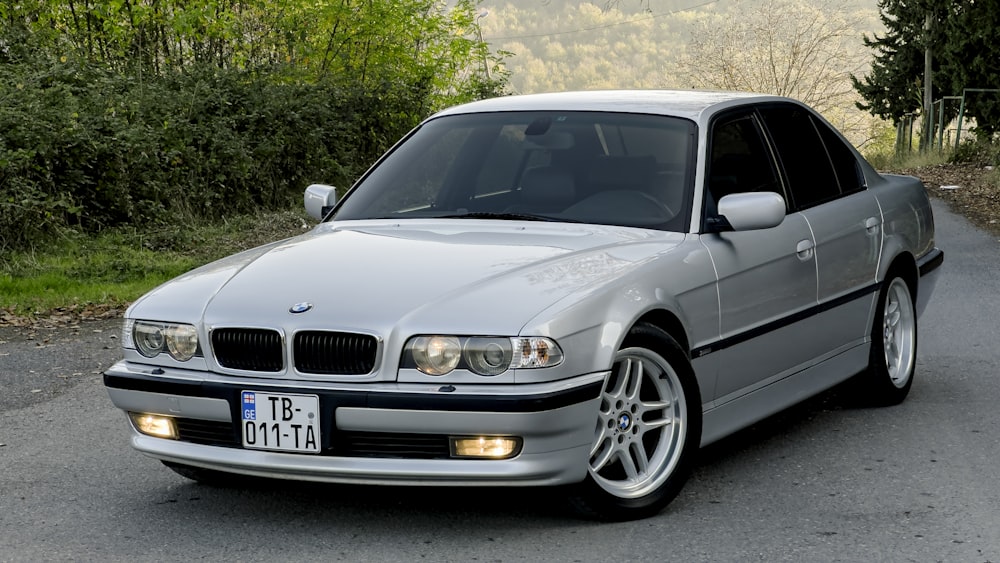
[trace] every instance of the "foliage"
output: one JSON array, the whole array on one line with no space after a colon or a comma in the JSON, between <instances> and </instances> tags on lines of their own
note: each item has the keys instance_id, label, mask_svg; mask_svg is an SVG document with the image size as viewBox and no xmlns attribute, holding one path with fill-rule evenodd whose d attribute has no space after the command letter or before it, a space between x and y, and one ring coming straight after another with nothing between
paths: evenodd
<instances>
[{"instance_id":1,"label":"foliage","mask_svg":"<svg viewBox=\"0 0 1000 563\"><path fill-rule=\"evenodd\" d=\"M945 23L945 41L938 56L943 60L945 90L959 96L964 88L989 89L1000 89L1000 43L998 35L1000 28L1000 2L964 0L960 2L949 2L951 11ZM966 97L965 114L975 119L977 134L984 139L988 139L1000 130L1000 92L986 93L969 93Z\"/></svg>"},{"instance_id":2,"label":"foliage","mask_svg":"<svg viewBox=\"0 0 1000 563\"><path fill-rule=\"evenodd\" d=\"M854 86L865 100L858 107L898 124L906 114L918 112L923 104L924 55L926 46L932 50L932 88L935 101L946 95L961 95L964 88L1000 88L1000 43L996 39L996 30L1000 28L1000 11L995 1L953 0L879 0L882 20L886 27L885 34L865 38L865 45L875 52L871 69L864 77L851 76ZM989 136L1000 128L1000 94L969 95L966 107L967 115L976 119L979 134ZM925 29L928 16L931 22L930 29Z\"/></svg>"},{"instance_id":3,"label":"foliage","mask_svg":"<svg viewBox=\"0 0 1000 563\"><path fill-rule=\"evenodd\" d=\"M23 27L40 36L46 44L73 51L92 61L103 61L119 72L131 70L154 75L199 64L223 68L266 69L282 63L292 66L300 74L315 78L326 76L348 77L362 87L393 77L404 83L434 79L452 87L452 79L464 72L472 55L482 56L485 47L470 35L475 5L469 0L459 0L450 10L437 0L342 0L330 2L299 0L23 0L0 4L0 21L8 27Z\"/></svg>"},{"instance_id":4,"label":"foliage","mask_svg":"<svg viewBox=\"0 0 1000 563\"><path fill-rule=\"evenodd\" d=\"M852 75L851 79L854 86L864 99L857 107L898 124L906 114L914 112L922 106L923 92L924 52L928 39L935 44L940 43L941 25L932 26L931 35L925 35L926 8L930 8L936 0L926 0L917 10L912 2L901 0L879 0L880 17L886 29L884 35L864 36L864 45L875 52L869 75L860 78ZM933 72L940 71L940 64L938 60ZM934 98L941 96L938 90Z\"/></svg>"},{"instance_id":5,"label":"foliage","mask_svg":"<svg viewBox=\"0 0 1000 563\"><path fill-rule=\"evenodd\" d=\"M186 72L140 83L87 61L55 62L49 65L17 66L0 70L0 128L5 132L0 150L0 220L1 246L21 247L63 224L91 232L122 224L153 224L183 221L193 217L217 217L288 206L308 183L324 181L347 187L368 163L430 111L426 87L361 89L324 81L310 84L261 81L242 71L192 65Z\"/></svg>"},{"instance_id":6,"label":"foliage","mask_svg":"<svg viewBox=\"0 0 1000 563\"><path fill-rule=\"evenodd\" d=\"M751 2L694 2L686 0L593 0L587 3L568 0L547 0L543 2L519 2L500 0L484 0L483 6L489 10L489 16L481 20L486 38L495 48L513 53L504 62L511 72L511 85L515 91L526 93L572 89L623 88L688 88L695 87L681 63L703 31L707 19L727 29L740 26L748 8L757 9ZM800 4L820 22L848 20L856 24L842 45L847 56L863 56L861 33L878 25L877 13L871 6L872 0L839 0L831 4L823 0L802 0ZM780 28L786 22L779 20L774 23Z\"/></svg>"},{"instance_id":7,"label":"foliage","mask_svg":"<svg viewBox=\"0 0 1000 563\"><path fill-rule=\"evenodd\" d=\"M854 107L857 95L850 90L849 73L858 72L865 59L861 33L880 25L871 0L790 0L706 2L679 0L595 0L588 2L557 0L530 3L499 0L493 3L486 1L490 16L481 20L486 38L496 48L512 53L505 60L513 90L526 93L573 89L634 88L722 88L797 95L820 104L823 115L858 145L866 142L873 118ZM771 81L763 79L772 54L783 69L794 69L787 77L775 72ZM746 72L762 79L726 80L725 71L733 75ZM808 52L809 46L821 46L821 52ZM762 41L765 37L775 40L769 47Z\"/></svg>"},{"instance_id":8,"label":"foliage","mask_svg":"<svg viewBox=\"0 0 1000 563\"><path fill-rule=\"evenodd\" d=\"M843 1L820 6L806 0L766 0L762 2L734 0L724 12L703 12L693 21L687 48L680 60L681 69L689 84L698 88L745 91L793 97L809 104L858 144L864 142L871 123L850 110L856 96L848 79L850 73L863 66L863 53L856 48L858 31L866 19L865 12L852 10Z\"/></svg>"},{"instance_id":9,"label":"foliage","mask_svg":"<svg viewBox=\"0 0 1000 563\"><path fill-rule=\"evenodd\" d=\"M106 0L25 0L0 6L0 249L23 248L70 227L88 233L120 225L168 224L286 207L312 181L348 187L367 165L428 114L442 106L503 93L506 75L483 76L483 60L497 61L475 37L473 3L463 0L449 8L433 0L374 0L319 3L303 0Z\"/></svg>"},{"instance_id":10,"label":"foliage","mask_svg":"<svg viewBox=\"0 0 1000 563\"><path fill-rule=\"evenodd\" d=\"M956 148L951 157L951 162L956 163L970 163L979 166L991 166L995 167L1000 166L1000 144L977 138L964 141Z\"/></svg>"},{"instance_id":11,"label":"foliage","mask_svg":"<svg viewBox=\"0 0 1000 563\"><path fill-rule=\"evenodd\" d=\"M849 48L855 37L855 32L862 18L841 8L826 12L802 0L768 0L752 3L736 0L731 11L721 14L707 14L698 20L682 64L694 87L758 92L792 97L802 100L823 113L844 105L851 93L850 84L846 79L849 72L861 65L861 53Z\"/></svg>"},{"instance_id":12,"label":"foliage","mask_svg":"<svg viewBox=\"0 0 1000 563\"><path fill-rule=\"evenodd\" d=\"M884 170L892 168L896 165L896 130L890 125L883 121L873 123L869 135L870 141L861 149L864 156L877 170Z\"/></svg>"},{"instance_id":13,"label":"foliage","mask_svg":"<svg viewBox=\"0 0 1000 563\"><path fill-rule=\"evenodd\" d=\"M894 171L933 167L941 165L949 161L949 155L936 151L920 152L916 151L902 153L889 152L865 153L869 161L876 170L887 171Z\"/></svg>"},{"instance_id":14,"label":"foliage","mask_svg":"<svg viewBox=\"0 0 1000 563\"><path fill-rule=\"evenodd\" d=\"M676 21L669 18L654 18L632 4L609 7L601 0L589 2L555 1L545 3L501 2L488 5L490 16L481 20L487 39L499 50L512 54L507 60L513 89L521 93L602 88L649 88L681 86L674 73L669 72L670 64L681 52L683 44ZM676 0L660 0L658 8L668 10L681 3Z\"/></svg>"}]
</instances>

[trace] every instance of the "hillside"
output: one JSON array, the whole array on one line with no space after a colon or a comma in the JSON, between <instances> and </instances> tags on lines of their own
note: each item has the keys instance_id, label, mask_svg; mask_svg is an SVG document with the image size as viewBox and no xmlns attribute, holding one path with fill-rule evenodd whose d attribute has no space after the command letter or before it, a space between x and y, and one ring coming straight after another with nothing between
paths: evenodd
<instances>
[{"instance_id":1,"label":"hillside","mask_svg":"<svg viewBox=\"0 0 1000 563\"><path fill-rule=\"evenodd\" d=\"M762 4L725 0L633 0L578 2L570 0L511 0L499 2L488 0L479 4L489 14L479 19L484 36L493 50L512 53L507 62L514 91L524 93L569 89L589 89L613 87L656 88L687 88L678 65L698 21L713 14L735 19L750 5ZM863 53L862 34L881 31L876 0L855 0L839 2L808 0L809 4L832 16L848 13L856 19L854 48Z\"/></svg>"},{"instance_id":2,"label":"hillside","mask_svg":"<svg viewBox=\"0 0 1000 563\"><path fill-rule=\"evenodd\" d=\"M812 103L859 146L875 134L876 124L853 108L857 98L850 85L849 73L863 74L870 56L862 42L863 35L881 31L876 0L846 0L830 2L819 0L633 0L578 2L567 0L487 0L480 5L488 14L477 19L493 52L509 53L506 62L512 90L517 93L610 88L688 88L743 89L790 95ZM823 83L787 87L738 76L725 81L721 75L758 71L754 58L764 42L778 47L766 63L786 64L804 80L817 76L828 76ZM823 35L830 55L812 60L790 61L792 51L809 49L814 45L802 43ZM821 102L809 98L814 93ZM740 56L749 60L737 63Z\"/></svg>"}]
</instances>

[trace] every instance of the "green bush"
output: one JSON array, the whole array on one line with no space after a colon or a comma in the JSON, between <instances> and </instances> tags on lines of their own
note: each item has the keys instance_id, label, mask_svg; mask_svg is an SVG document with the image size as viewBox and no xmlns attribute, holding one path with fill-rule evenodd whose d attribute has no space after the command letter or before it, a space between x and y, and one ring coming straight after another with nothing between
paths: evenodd
<instances>
[{"instance_id":1,"label":"green bush","mask_svg":"<svg viewBox=\"0 0 1000 563\"><path fill-rule=\"evenodd\" d=\"M959 163L970 163L982 166L993 166L1000 165L1000 145L987 139L975 138L963 142L955 149L950 162Z\"/></svg>"},{"instance_id":2,"label":"green bush","mask_svg":"<svg viewBox=\"0 0 1000 563\"><path fill-rule=\"evenodd\" d=\"M290 0L277 11L268 0L222 3L210 0L159 0L155 2L91 2L84 12L58 0L0 1L0 250L28 248L71 230L87 235L120 226L175 225L206 218L216 219L283 207L299 199L306 184L320 181L346 188L370 162L436 107L504 93L507 75L499 65L507 52L491 52L484 41L475 41L478 6L473 0L382 0L330 3ZM479 69L493 62L493 78Z\"/></svg>"},{"instance_id":3,"label":"green bush","mask_svg":"<svg viewBox=\"0 0 1000 563\"><path fill-rule=\"evenodd\" d=\"M365 90L332 80L309 83L288 79L287 69L244 71L197 65L162 77L114 72L103 66L77 59L21 49L16 57L0 58L0 248L25 248L67 228L89 233L123 225L182 223L186 220L235 216L262 209L282 209L299 200L306 184L324 181L346 189L371 162L431 110L428 84L394 85Z\"/></svg>"}]
</instances>

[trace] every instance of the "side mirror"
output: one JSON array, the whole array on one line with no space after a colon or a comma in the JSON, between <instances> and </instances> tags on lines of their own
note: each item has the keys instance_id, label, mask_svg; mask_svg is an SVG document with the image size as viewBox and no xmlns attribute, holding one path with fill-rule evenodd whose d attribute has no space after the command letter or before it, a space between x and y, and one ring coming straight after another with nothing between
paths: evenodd
<instances>
[{"instance_id":1,"label":"side mirror","mask_svg":"<svg viewBox=\"0 0 1000 563\"><path fill-rule=\"evenodd\" d=\"M315 219L321 220L325 217L336 202L336 189L332 186L320 184L312 184L307 187L304 194L304 206L307 213Z\"/></svg>"},{"instance_id":2,"label":"side mirror","mask_svg":"<svg viewBox=\"0 0 1000 563\"><path fill-rule=\"evenodd\" d=\"M772 228L781 224L786 215L786 204L782 196L773 192L751 192L732 194L723 197L718 204L718 212L720 216L724 217L734 231L758 230Z\"/></svg>"}]
</instances>

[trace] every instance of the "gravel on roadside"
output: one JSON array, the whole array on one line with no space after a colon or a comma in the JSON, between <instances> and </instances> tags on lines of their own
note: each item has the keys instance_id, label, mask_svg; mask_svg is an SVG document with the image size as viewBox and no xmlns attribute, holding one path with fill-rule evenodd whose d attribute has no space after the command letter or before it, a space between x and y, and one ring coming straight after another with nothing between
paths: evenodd
<instances>
[{"instance_id":1,"label":"gravel on roadside","mask_svg":"<svg viewBox=\"0 0 1000 563\"><path fill-rule=\"evenodd\" d=\"M0 412L28 407L48 400L83 382L99 384L103 373L121 357L120 340L121 320L113 318L71 321L60 324L38 324L30 326L0 326L0 386L4 390L0 395ZM5 442L0 428L0 443Z\"/></svg>"}]
</instances>

